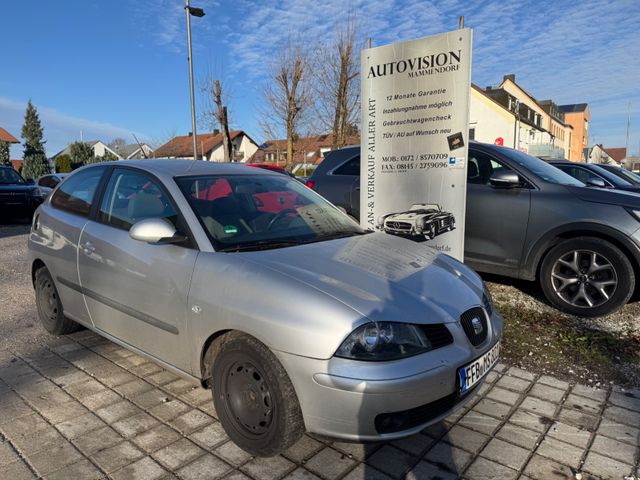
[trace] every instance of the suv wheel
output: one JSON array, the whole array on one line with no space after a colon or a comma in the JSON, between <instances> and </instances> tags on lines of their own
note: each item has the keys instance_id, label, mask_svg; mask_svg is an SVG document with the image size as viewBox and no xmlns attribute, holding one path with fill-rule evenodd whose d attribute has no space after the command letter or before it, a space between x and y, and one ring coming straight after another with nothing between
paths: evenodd
<instances>
[{"instance_id":1,"label":"suv wheel","mask_svg":"<svg viewBox=\"0 0 640 480\"><path fill-rule=\"evenodd\" d=\"M278 360L266 346L253 337L234 331L219 338L220 345L213 361L212 376L212 391L215 409L222 425L229 436L240 448L255 456L272 456L283 452L300 439L304 432L304 424L298 400L292 384L286 372Z\"/></svg>"},{"instance_id":2,"label":"suv wheel","mask_svg":"<svg viewBox=\"0 0 640 480\"><path fill-rule=\"evenodd\" d=\"M635 288L635 277L633 268L627 256L614 245L602 239L587 237L580 237L564 241L549 251L542 262L540 274L540 283L546 297L552 305L565 312L579 316L590 317L606 315L619 309L627 303Z\"/></svg>"},{"instance_id":3,"label":"suv wheel","mask_svg":"<svg viewBox=\"0 0 640 480\"><path fill-rule=\"evenodd\" d=\"M425 238L428 240L435 238L436 234L436 228L434 224L432 222L428 227L427 234L426 232Z\"/></svg>"}]
</instances>

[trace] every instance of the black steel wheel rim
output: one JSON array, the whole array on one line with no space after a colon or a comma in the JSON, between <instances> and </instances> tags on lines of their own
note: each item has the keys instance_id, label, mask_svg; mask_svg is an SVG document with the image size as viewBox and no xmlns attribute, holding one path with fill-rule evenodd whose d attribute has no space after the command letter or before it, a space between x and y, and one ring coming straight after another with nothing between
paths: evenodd
<instances>
[{"instance_id":1,"label":"black steel wheel rim","mask_svg":"<svg viewBox=\"0 0 640 480\"><path fill-rule=\"evenodd\" d=\"M43 279L38 290L38 304L44 317L51 320L56 320L58 313L58 299L56 291L51 280L49 279Z\"/></svg>"},{"instance_id":2,"label":"black steel wheel rim","mask_svg":"<svg viewBox=\"0 0 640 480\"><path fill-rule=\"evenodd\" d=\"M618 284L618 276L615 268L610 260L600 253L590 250L574 250L564 254L554 262L551 272L551 280L554 291L565 302L575 307L582 308L592 308L600 306L609 301L616 291Z\"/></svg>"},{"instance_id":3,"label":"black steel wheel rim","mask_svg":"<svg viewBox=\"0 0 640 480\"><path fill-rule=\"evenodd\" d=\"M230 418L236 426L244 433L254 437L265 435L270 429L274 414L273 402L269 386L263 373L249 361L237 361L232 363L226 371L224 384L226 404Z\"/></svg>"}]
</instances>

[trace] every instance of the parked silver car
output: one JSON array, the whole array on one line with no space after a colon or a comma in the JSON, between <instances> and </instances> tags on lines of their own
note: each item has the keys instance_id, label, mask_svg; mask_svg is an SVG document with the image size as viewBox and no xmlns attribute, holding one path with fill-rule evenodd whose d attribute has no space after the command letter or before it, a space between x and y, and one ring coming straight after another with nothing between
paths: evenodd
<instances>
[{"instance_id":1,"label":"parked silver car","mask_svg":"<svg viewBox=\"0 0 640 480\"><path fill-rule=\"evenodd\" d=\"M176 160L144 160L94 164L72 173L35 213L29 243L38 312L44 327L53 334L65 334L82 325L212 390L216 411L229 436L242 448L254 455L269 456L287 449L306 431L348 440L385 440L410 435L450 413L469 399L498 358L503 323L478 275L457 261L409 240L365 231L334 206L296 180L283 175L240 165Z\"/></svg>"}]
</instances>

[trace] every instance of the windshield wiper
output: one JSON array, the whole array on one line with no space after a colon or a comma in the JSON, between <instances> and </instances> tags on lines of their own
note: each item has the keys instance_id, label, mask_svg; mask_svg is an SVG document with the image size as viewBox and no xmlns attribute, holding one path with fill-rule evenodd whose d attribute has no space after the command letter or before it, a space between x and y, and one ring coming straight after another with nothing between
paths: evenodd
<instances>
[{"instance_id":1,"label":"windshield wiper","mask_svg":"<svg viewBox=\"0 0 640 480\"><path fill-rule=\"evenodd\" d=\"M281 248L300 245L304 242L296 241L268 240L254 242L241 244L222 248L216 251L223 252L228 252L251 251L264 250L268 249Z\"/></svg>"}]
</instances>

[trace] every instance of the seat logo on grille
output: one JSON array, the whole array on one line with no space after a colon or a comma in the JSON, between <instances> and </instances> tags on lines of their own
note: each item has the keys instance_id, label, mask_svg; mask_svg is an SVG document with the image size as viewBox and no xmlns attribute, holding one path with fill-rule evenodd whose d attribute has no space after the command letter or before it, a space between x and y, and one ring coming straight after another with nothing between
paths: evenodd
<instances>
[{"instance_id":1,"label":"seat logo on grille","mask_svg":"<svg viewBox=\"0 0 640 480\"><path fill-rule=\"evenodd\" d=\"M483 331L483 326L481 321L478 317L474 317L471 321L472 326L475 334L480 335Z\"/></svg>"}]
</instances>

